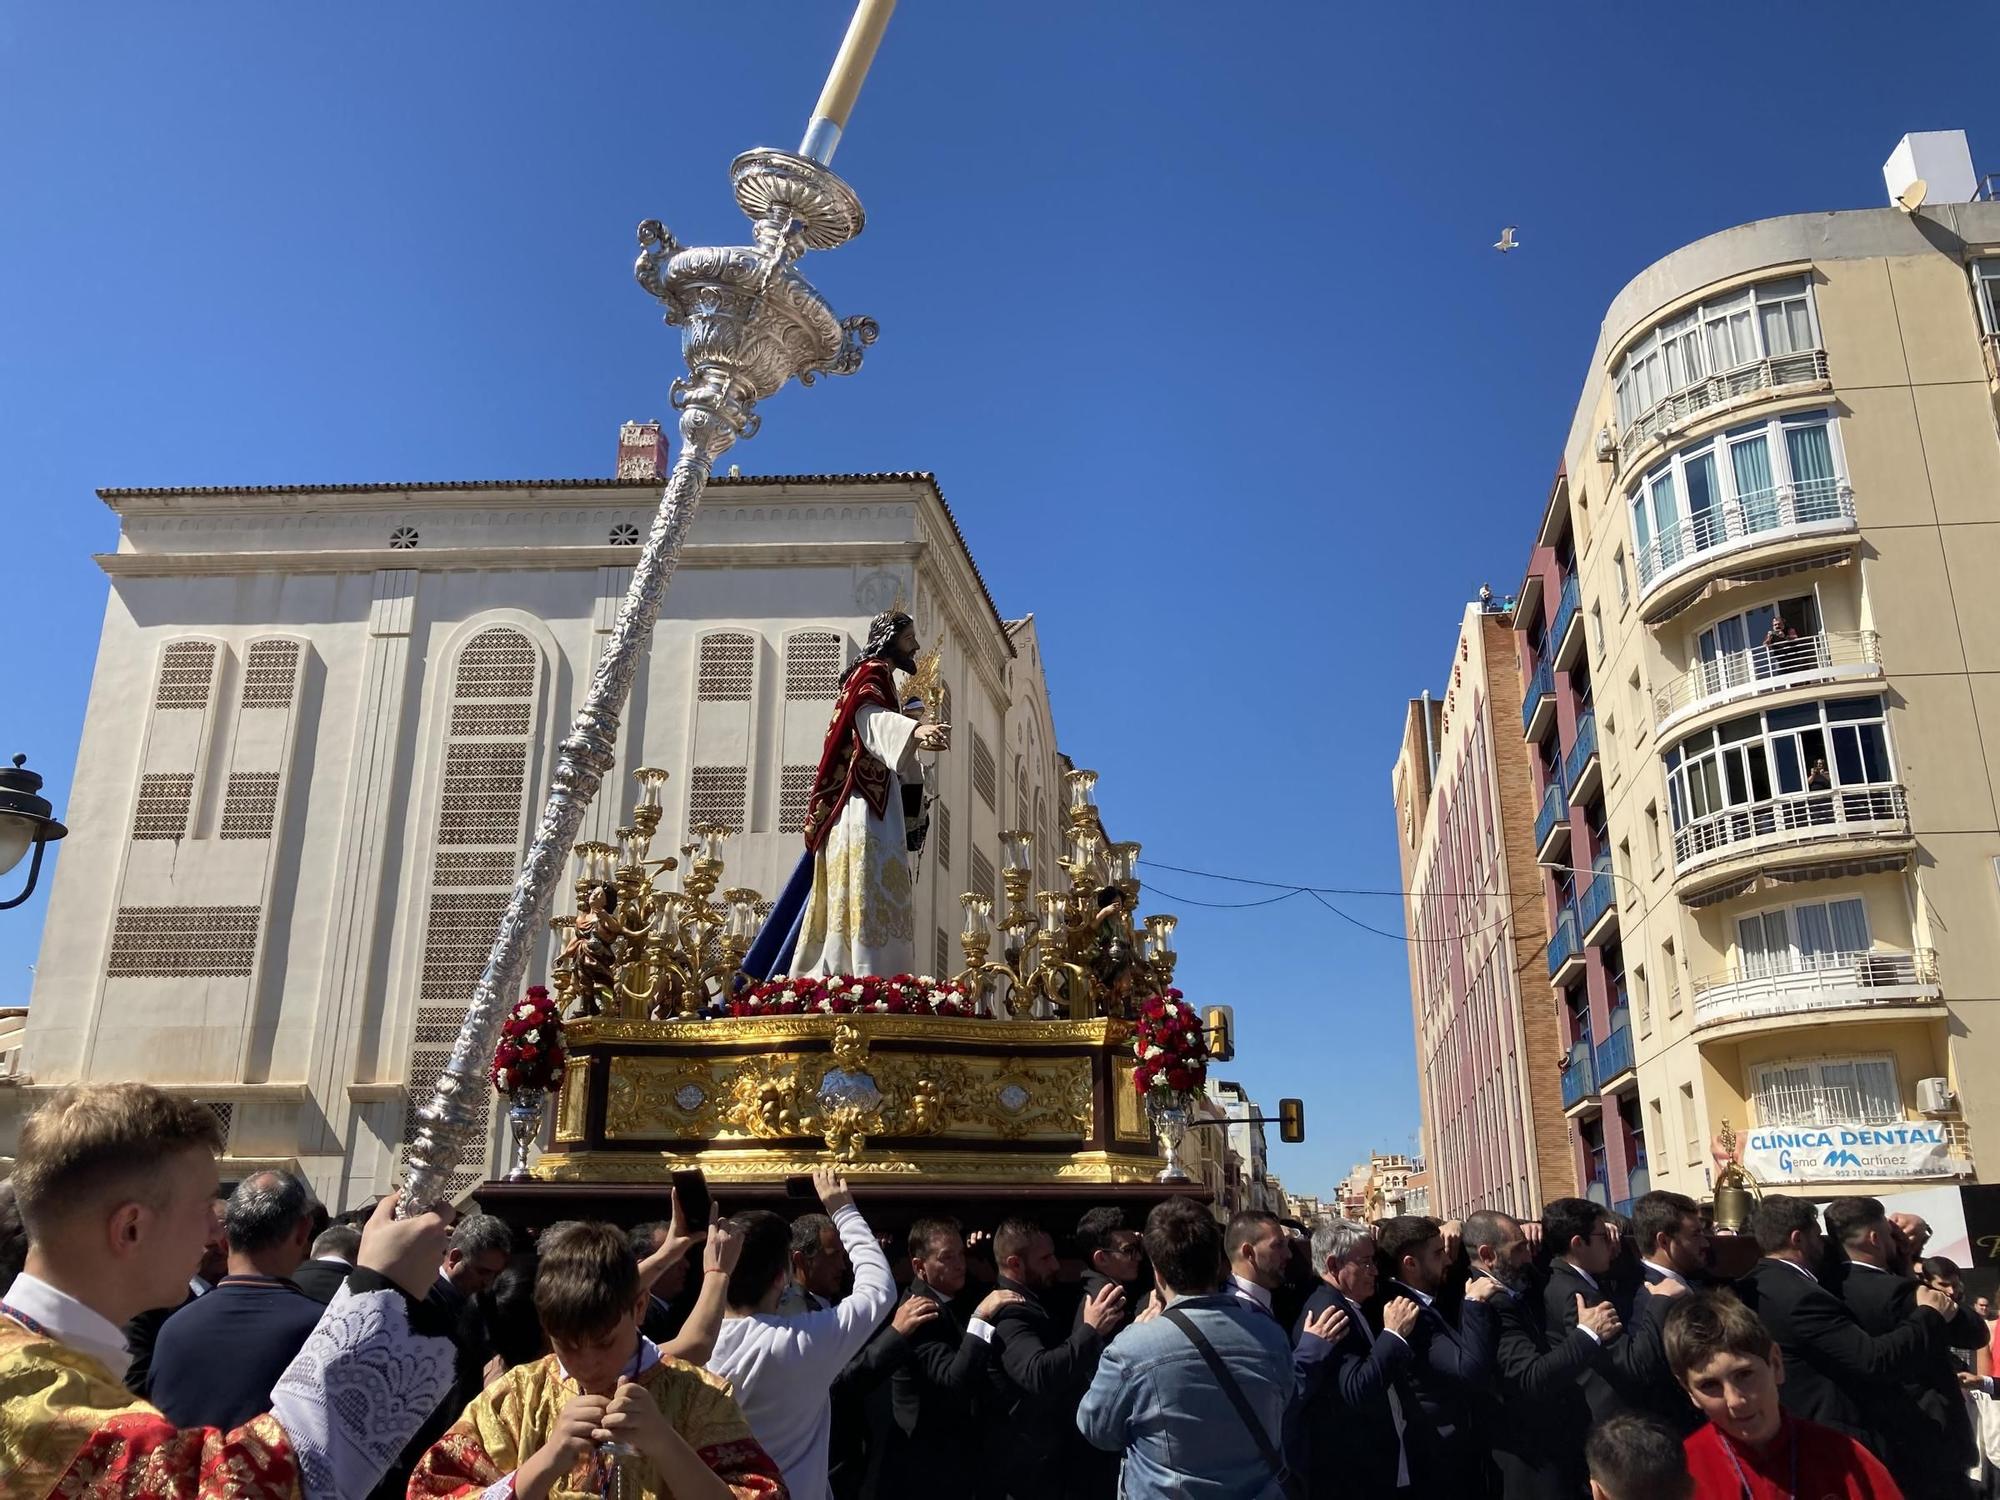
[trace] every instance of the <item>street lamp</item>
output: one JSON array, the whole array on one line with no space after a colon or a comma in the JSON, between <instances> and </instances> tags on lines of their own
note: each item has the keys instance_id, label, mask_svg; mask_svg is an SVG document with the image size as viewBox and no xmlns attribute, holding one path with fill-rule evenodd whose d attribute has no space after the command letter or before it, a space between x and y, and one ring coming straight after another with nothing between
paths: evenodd
<instances>
[{"instance_id":1,"label":"street lamp","mask_svg":"<svg viewBox=\"0 0 2000 1500\"><path fill-rule=\"evenodd\" d=\"M0 902L0 911L24 904L36 887L46 845L65 837L68 829L52 816L52 803L39 795L43 777L27 769L25 754L14 755L11 768L0 770L0 876L12 870L32 846L33 854L25 888L13 899Z\"/></svg>"}]
</instances>

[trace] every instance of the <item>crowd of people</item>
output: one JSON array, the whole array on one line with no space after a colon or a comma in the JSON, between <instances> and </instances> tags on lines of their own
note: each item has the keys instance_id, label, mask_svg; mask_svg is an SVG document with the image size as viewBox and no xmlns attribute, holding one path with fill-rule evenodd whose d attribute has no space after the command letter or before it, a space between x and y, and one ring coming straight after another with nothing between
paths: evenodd
<instances>
[{"instance_id":1,"label":"crowd of people","mask_svg":"<svg viewBox=\"0 0 2000 1500\"><path fill-rule=\"evenodd\" d=\"M259 1170L219 1193L213 1113L139 1084L62 1089L29 1120L0 1204L0 1491L12 1496L511 1497L1072 1500L1284 1500L1492 1497L1496 1500L1753 1500L1789 1496L1972 1498L1980 1462L1972 1393L1993 1395L1987 1308L1965 1306L1957 1266L1924 1253L1928 1230L1861 1196L1815 1205L1774 1193L1755 1210L1755 1266L1731 1283L1718 1277L1711 1229L1693 1200L1648 1193L1625 1220L1584 1199L1558 1199L1534 1222L1486 1211L1449 1225L1417 1216L1298 1225L1246 1211L1224 1225L1187 1197L1166 1200L1135 1224L1115 1205L1086 1212L1060 1247L1048 1227L1019 1217L973 1232L939 1215L885 1245L836 1175L814 1176L820 1211L791 1220L759 1210L689 1225L679 1209L633 1228L570 1220L522 1237L488 1214L398 1213L395 1198L331 1219L296 1174Z\"/></svg>"}]
</instances>

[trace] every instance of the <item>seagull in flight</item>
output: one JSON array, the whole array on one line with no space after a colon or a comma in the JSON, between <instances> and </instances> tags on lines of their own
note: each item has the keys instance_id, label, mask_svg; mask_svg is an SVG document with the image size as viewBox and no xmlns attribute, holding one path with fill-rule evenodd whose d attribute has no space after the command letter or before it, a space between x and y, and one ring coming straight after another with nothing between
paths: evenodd
<instances>
[{"instance_id":1,"label":"seagull in flight","mask_svg":"<svg viewBox=\"0 0 2000 1500\"><path fill-rule=\"evenodd\" d=\"M1498 240L1493 244L1493 248L1503 253L1511 251L1519 247L1519 242L1515 239L1517 226L1509 225L1504 227Z\"/></svg>"}]
</instances>

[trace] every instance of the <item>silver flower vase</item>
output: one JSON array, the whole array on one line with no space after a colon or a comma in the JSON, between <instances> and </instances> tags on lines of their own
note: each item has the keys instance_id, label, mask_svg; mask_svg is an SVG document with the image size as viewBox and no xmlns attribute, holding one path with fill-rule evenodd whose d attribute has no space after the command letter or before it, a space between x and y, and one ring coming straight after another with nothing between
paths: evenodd
<instances>
[{"instance_id":1,"label":"silver flower vase","mask_svg":"<svg viewBox=\"0 0 2000 1500\"><path fill-rule=\"evenodd\" d=\"M545 1097L543 1089L519 1090L512 1095L507 1116L513 1139L513 1160L503 1180L512 1183L524 1183L532 1180L528 1156L530 1144L538 1136Z\"/></svg>"},{"instance_id":2,"label":"silver flower vase","mask_svg":"<svg viewBox=\"0 0 2000 1500\"><path fill-rule=\"evenodd\" d=\"M1148 1094L1147 1108L1164 1153L1165 1164L1154 1180L1163 1183L1180 1183L1194 1180L1180 1163L1179 1152L1188 1130L1188 1109L1185 1095L1172 1095L1163 1101L1158 1096Z\"/></svg>"}]
</instances>

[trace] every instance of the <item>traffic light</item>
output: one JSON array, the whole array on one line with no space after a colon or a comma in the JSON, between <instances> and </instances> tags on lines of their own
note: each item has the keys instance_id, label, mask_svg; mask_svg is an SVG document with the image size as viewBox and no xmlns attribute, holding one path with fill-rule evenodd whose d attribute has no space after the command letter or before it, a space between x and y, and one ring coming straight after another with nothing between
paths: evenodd
<instances>
[{"instance_id":1,"label":"traffic light","mask_svg":"<svg viewBox=\"0 0 2000 1500\"><path fill-rule=\"evenodd\" d=\"M1281 1143L1292 1144L1304 1143L1305 1138L1305 1116L1303 1100L1296 1098L1284 1098L1279 1101L1279 1135Z\"/></svg>"},{"instance_id":2,"label":"traffic light","mask_svg":"<svg viewBox=\"0 0 2000 1500\"><path fill-rule=\"evenodd\" d=\"M1204 1020L1205 1039L1211 1061L1226 1063L1234 1059L1234 1038L1233 1007L1218 1005L1207 1008Z\"/></svg>"}]
</instances>

